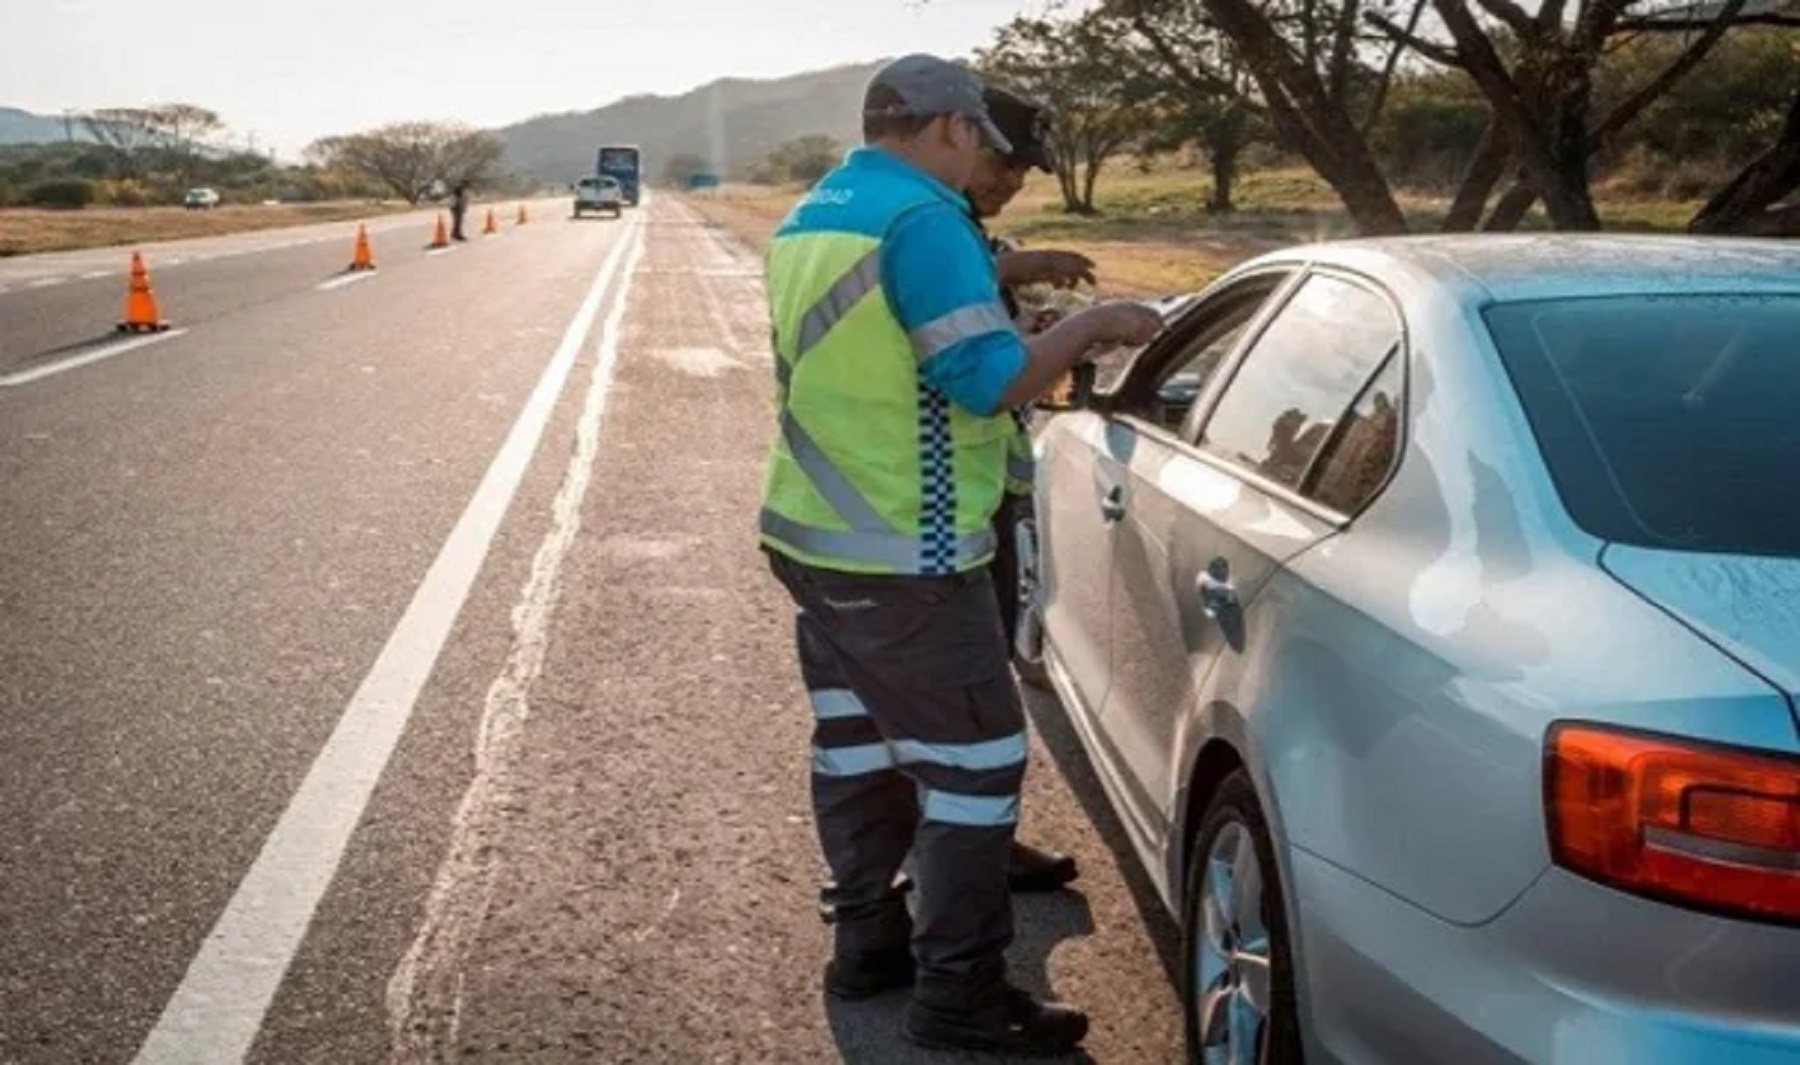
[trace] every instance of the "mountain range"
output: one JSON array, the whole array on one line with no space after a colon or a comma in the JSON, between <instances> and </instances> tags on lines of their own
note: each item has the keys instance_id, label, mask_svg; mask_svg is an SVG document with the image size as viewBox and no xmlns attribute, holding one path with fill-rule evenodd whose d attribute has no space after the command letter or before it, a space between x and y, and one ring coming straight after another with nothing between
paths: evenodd
<instances>
[{"instance_id":1,"label":"mountain range","mask_svg":"<svg viewBox=\"0 0 1800 1065\"><path fill-rule=\"evenodd\" d=\"M780 143L809 134L826 134L847 145L860 139L860 99L879 61L766 80L725 78L677 96L633 96L590 111L539 116L495 131L503 142L509 168L540 179L566 182L593 169L596 149L603 144L636 144L642 151L646 176L655 181L674 154L691 154L706 160L721 173L729 174L758 161Z\"/></svg>"},{"instance_id":2,"label":"mountain range","mask_svg":"<svg viewBox=\"0 0 1800 1065\"><path fill-rule=\"evenodd\" d=\"M810 134L826 134L845 144L855 143L860 133L859 101L878 61L766 80L725 78L676 96L634 95L592 110L538 116L493 131L503 142L507 168L538 179L564 183L591 171L597 148L603 144L636 144L642 151L647 176L655 181L675 154L695 155L726 175L757 162L782 142ZM66 136L63 119L0 106L0 145L61 140ZM79 139L88 139L78 123L73 133Z\"/></svg>"},{"instance_id":3,"label":"mountain range","mask_svg":"<svg viewBox=\"0 0 1800 1065\"><path fill-rule=\"evenodd\" d=\"M35 114L18 108L0 106L0 145L57 141L64 140L68 133L63 118ZM72 131L76 139L84 140L88 139L83 129L76 123Z\"/></svg>"}]
</instances>

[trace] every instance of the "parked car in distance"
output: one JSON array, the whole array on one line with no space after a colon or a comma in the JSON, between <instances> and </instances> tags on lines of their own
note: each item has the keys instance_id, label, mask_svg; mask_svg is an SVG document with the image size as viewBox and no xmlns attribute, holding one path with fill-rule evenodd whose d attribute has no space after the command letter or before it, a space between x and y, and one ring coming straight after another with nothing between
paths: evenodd
<instances>
[{"instance_id":1,"label":"parked car in distance","mask_svg":"<svg viewBox=\"0 0 1800 1065\"><path fill-rule=\"evenodd\" d=\"M583 177L575 186L575 196L572 213L576 219L588 212L603 214L616 218L621 217L624 201L623 188L616 179L605 175Z\"/></svg>"},{"instance_id":2,"label":"parked car in distance","mask_svg":"<svg viewBox=\"0 0 1800 1065\"><path fill-rule=\"evenodd\" d=\"M190 210L203 210L215 208L221 204L221 198L218 192L210 188L200 187L187 190L184 199L184 206Z\"/></svg>"},{"instance_id":3,"label":"parked car in distance","mask_svg":"<svg viewBox=\"0 0 1800 1065\"><path fill-rule=\"evenodd\" d=\"M1800 1062L1800 367L1800 245L1746 240L1557 235L1352 241L1274 252L1236 269L1204 291L1086 407L1053 415L1038 437L1039 616L1046 670L1164 904L1181 920L1191 1061L1710 1063Z\"/></svg>"}]
</instances>

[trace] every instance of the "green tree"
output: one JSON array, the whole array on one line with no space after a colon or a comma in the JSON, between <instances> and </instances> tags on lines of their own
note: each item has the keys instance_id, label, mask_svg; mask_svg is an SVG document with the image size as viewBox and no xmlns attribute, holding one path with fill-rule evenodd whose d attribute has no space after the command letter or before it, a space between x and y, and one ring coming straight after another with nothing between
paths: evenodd
<instances>
[{"instance_id":1,"label":"green tree","mask_svg":"<svg viewBox=\"0 0 1800 1065\"><path fill-rule=\"evenodd\" d=\"M788 140L774 148L752 171L753 179L772 184L797 183L811 185L837 165L843 156L843 148L833 137L823 134L810 134Z\"/></svg>"},{"instance_id":2,"label":"green tree","mask_svg":"<svg viewBox=\"0 0 1800 1065\"><path fill-rule=\"evenodd\" d=\"M1600 224L1590 188L1593 161L1650 107L1690 75L1730 30L1747 23L1800 24L1800 17L1746 9L1747 0L1726 0L1705 6L1671 0L1577 0L1540 0L1532 11L1511 0L1356 0L1108 0L1106 8L1143 25L1185 11L1188 23L1222 33L1252 77L1258 101L1284 145L1301 154L1336 191L1359 228L1368 233L1401 233L1409 227L1368 136L1385 106L1405 52L1467 75L1487 108L1487 118L1444 222L1446 229L1512 229L1540 198L1557 228L1594 229ZM1608 55L1636 34L1679 34L1679 48L1611 103L1599 100L1595 90Z\"/></svg>"},{"instance_id":3,"label":"green tree","mask_svg":"<svg viewBox=\"0 0 1800 1065\"><path fill-rule=\"evenodd\" d=\"M329 169L341 171L383 188L411 204L417 204L441 184L450 188L461 182L480 187L498 179L502 147L495 137L456 123L418 121L389 124L367 132L322 138L307 147L306 159Z\"/></svg>"},{"instance_id":4,"label":"green tree","mask_svg":"<svg viewBox=\"0 0 1800 1065\"><path fill-rule=\"evenodd\" d=\"M994 44L978 53L978 64L986 79L1050 109L1049 143L1066 212L1095 214L1094 189L1107 160L1153 133L1157 127L1156 86L1144 80L1145 66L1128 62L1119 43L1127 28L1124 23L1100 10L1074 16L1020 17L999 29Z\"/></svg>"}]
</instances>

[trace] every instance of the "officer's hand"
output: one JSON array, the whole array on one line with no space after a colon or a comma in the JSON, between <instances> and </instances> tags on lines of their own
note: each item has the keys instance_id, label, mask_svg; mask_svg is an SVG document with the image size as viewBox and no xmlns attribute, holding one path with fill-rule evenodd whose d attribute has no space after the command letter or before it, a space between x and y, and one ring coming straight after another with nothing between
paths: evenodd
<instances>
[{"instance_id":1,"label":"officer's hand","mask_svg":"<svg viewBox=\"0 0 1800 1065\"><path fill-rule=\"evenodd\" d=\"M1165 323L1161 314L1142 305L1131 301L1116 301L1098 305L1081 312L1079 316L1088 333L1089 344L1094 347L1111 346L1141 346L1148 343L1162 331Z\"/></svg>"},{"instance_id":2,"label":"officer's hand","mask_svg":"<svg viewBox=\"0 0 1800 1065\"><path fill-rule=\"evenodd\" d=\"M1090 258L1075 252L1050 249L1009 252L1002 256L1000 271L1002 280L1009 285L1025 285L1046 283L1058 288L1072 288L1084 281L1090 284L1095 284L1095 264Z\"/></svg>"}]
</instances>

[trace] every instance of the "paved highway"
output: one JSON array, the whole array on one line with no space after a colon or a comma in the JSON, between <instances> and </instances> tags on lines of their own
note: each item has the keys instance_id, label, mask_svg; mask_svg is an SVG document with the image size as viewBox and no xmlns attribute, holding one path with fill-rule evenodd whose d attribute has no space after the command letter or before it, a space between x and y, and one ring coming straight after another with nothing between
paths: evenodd
<instances>
[{"instance_id":1,"label":"paved highway","mask_svg":"<svg viewBox=\"0 0 1800 1065\"><path fill-rule=\"evenodd\" d=\"M371 223L378 272L344 283L353 226L339 224L145 248L161 311L182 331L130 348L109 334L123 293L123 251L0 260L0 1053L0 1062L914 1061L898 1039L904 995L850 1008L824 1002L817 985L828 938L812 911L819 863L806 806L806 713L790 656L788 611L750 536L771 417L768 339L756 261L678 201L664 199L614 221L568 221L564 203L534 204L531 223L428 256L429 214ZM1095 1061L1173 1062L1181 1045L1167 929L1056 706L1040 698L1025 833L1079 855L1082 892L1022 901L1015 964L1024 980L1091 1008Z\"/></svg>"}]
</instances>

